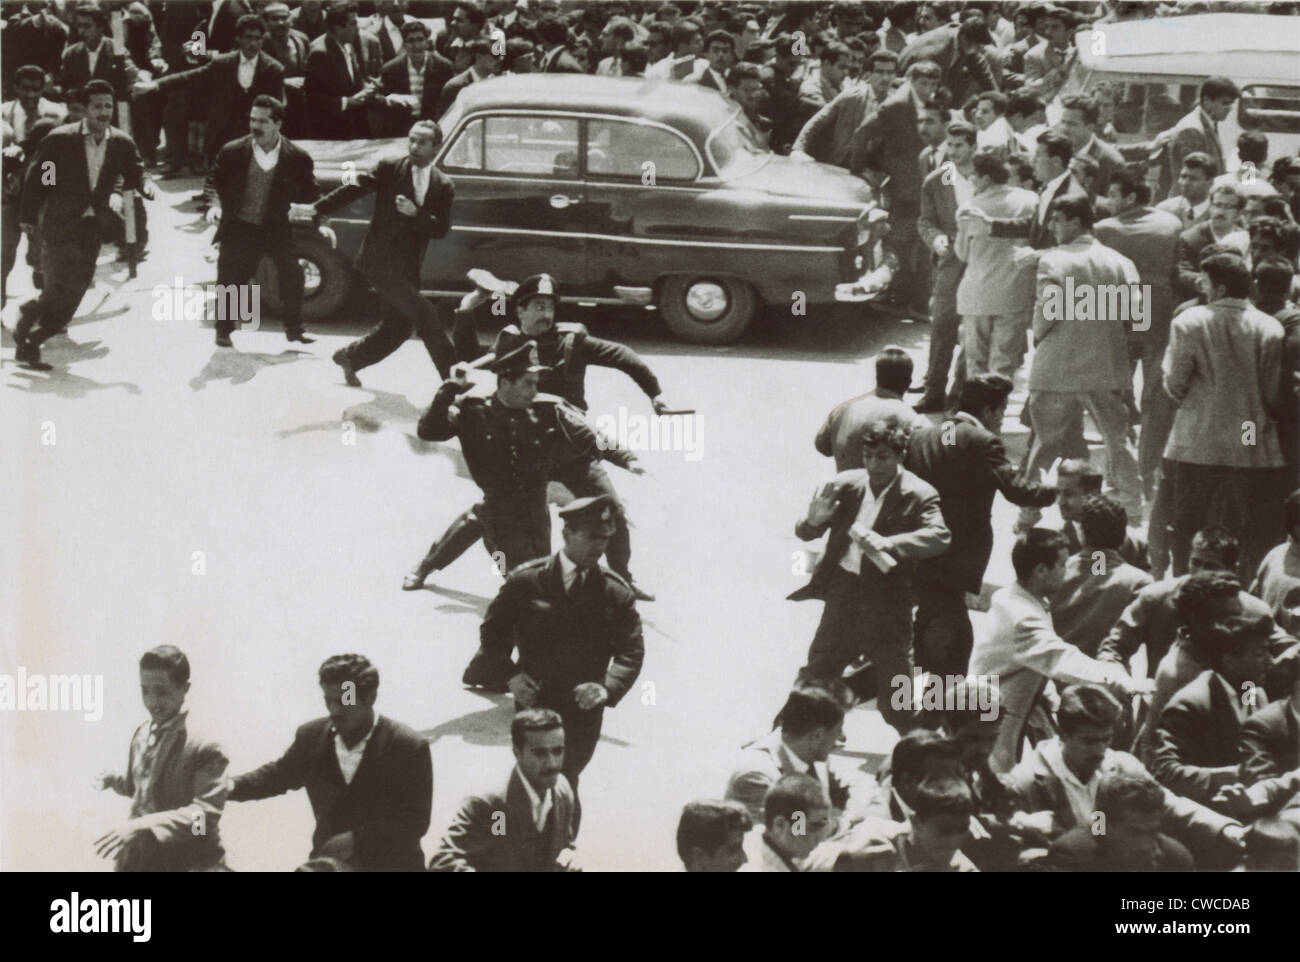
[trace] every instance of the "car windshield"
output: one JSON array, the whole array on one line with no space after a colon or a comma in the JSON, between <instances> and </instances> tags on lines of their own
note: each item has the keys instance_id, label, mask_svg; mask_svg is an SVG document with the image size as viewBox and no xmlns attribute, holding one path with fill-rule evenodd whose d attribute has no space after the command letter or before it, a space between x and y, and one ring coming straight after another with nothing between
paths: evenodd
<instances>
[{"instance_id":1,"label":"car windshield","mask_svg":"<svg viewBox=\"0 0 1300 962\"><path fill-rule=\"evenodd\" d=\"M762 143L760 135L738 108L725 122L711 132L706 141L706 150L711 162L721 178L725 180L735 179L753 173L768 163L773 153Z\"/></svg>"}]
</instances>

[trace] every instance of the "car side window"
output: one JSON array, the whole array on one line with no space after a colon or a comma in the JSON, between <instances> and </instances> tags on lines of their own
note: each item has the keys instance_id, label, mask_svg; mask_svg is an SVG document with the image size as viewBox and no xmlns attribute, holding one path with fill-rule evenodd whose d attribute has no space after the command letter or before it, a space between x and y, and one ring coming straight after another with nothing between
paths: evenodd
<instances>
[{"instance_id":1,"label":"car side window","mask_svg":"<svg viewBox=\"0 0 1300 962\"><path fill-rule=\"evenodd\" d=\"M445 155L442 162L442 167L466 170L481 170L483 166L483 130L484 124L481 119L475 119L465 127Z\"/></svg>"},{"instance_id":2,"label":"car side window","mask_svg":"<svg viewBox=\"0 0 1300 962\"><path fill-rule=\"evenodd\" d=\"M483 129L483 167L484 172L567 177L577 177L579 169L579 121L573 118L537 116L493 116L485 119Z\"/></svg>"},{"instance_id":3,"label":"car side window","mask_svg":"<svg viewBox=\"0 0 1300 962\"><path fill-rule=\"evenodd\" d=\"M699 164L694 152L681 136L657 126L614 120L590 120L588 124L587 169L589 177L632 178L642 182L649 172L655 181L694 181L699 173Z\"/></svg>"}]
</instances>

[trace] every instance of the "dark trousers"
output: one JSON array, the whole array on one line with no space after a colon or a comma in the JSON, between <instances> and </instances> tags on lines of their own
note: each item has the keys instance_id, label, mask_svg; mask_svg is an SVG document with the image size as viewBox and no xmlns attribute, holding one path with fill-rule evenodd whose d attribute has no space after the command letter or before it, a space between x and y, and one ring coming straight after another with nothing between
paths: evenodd
<instances>
[{"instance_id":1,"label":"dark trousers","mask_svg":"<svg viewBox=\"0 0 1300 962\"><path fill-rule=\"evenodd\" d=\"M278 275L283 317L283 327L286 335L302 331L300 316L304 282L302 270L295 252L291 236L273 238L266 233L263 227L238 220L232 212L226 212L229 220L224 223L217 265L217 285L241 285L251 283L264 256L271 258ZM235 326L233 317L217 319L216 330L219 335L229 335Z\"/></svg>"},{"instance_id":2,"label":"dark trousers","mask_svg":"<svg viewBox=\"0 0 1300 962\"><path fill-rule=\"evenodd\" d=\"M165 139L165 149L168 162L174 167L185 167L189 161L189 103L188 92L181 86L166 93L161 112L161 116Z\"/></svg>"},{"instance_id":3,"label":"dark trousers","mask_svg":"<svg viewBox=\"0 0 1300 962\"><path fill-rule=\"evenodd\" d=\"M919 571L916 583L917 610L915 616L915 662L921 668L936 675L966 675L973 643L973 632L962 587L938 573L933 577L923 577Z\"/></svg>"},{"instance_id":4,"label":"dark trousers","mask_svg":"<svg viewBox=\"0 0 1300 962\"><path fill-rule=\"evenodd\" d=\"M1140 401L1141 423L1138 452L1140 473L1146 498L1150 500L1154 493L1164 450L1176 413L1176 406L1163 387L1162 364L1168 338L1161 339L1144 336L1130 337L1128 344L1131 377L1141 365L1143 381L1143 388Z\"/></svg>"},{"instance_id":5,"label":"dark trousers","mask_svg":"<svg viewBox=\"0 0 1300 962\"><path fill-rule=\"evenodd\" d=\"M926 284L928 254L925 250L917 230L917 211L899 212L890 211L890 231L882 241L883 247L897 259L892 285L903 306L922 312L928 310L929 289Z\"/></svg>"},{"instance_id":6,"label":"dark trousers","mask_svg":"<svg viewBox=\"0 0 1300 962\"><path fill-rule=\"evenodd\" d=\"M476 513L482 524L484 543L503 575L525 562L550 554L550 517L544 488L529 495L486 496L481 504L476 507Z\"/></svg>"},{"instance_id":7,"label":"dark trousers","mask_svg":"<svg viewBox=\"0 0 1300 962\"><path fill-rule=\"evenodd\" d=\"M15 264L17 251L21 238L21 233L18 222L17 205L6 202L0 212L0 300L6 296L7 279Z\"/></svg>"},{"instance_id":8,"label":"dark trousers","mask_svg":"<svg viewBox=\"0 0 1300 962\"><path fill-rule=\"evenodd\" d=\"M961 319L956 308L956 294L964 269L964 264L951 253L936 265L933 276L934 282L930 305L931 329L928 364L925 379L925 392L919 404L944 403L953 356L959 342ZM959 391L959 386L955 385L954 390Z\"/></svg>"},{"instance_id":9,"label":"dark trousers","mask_svg":"<svg viewBox=\"0 0 1300 962\"><path fill-rule=\"evenodd\" d=\"M94 218L86 217L82 219L84 230L70 240L57 242L43 241L41 247L41 269L44 276L44 285L38 297L27 301L20 306L15 332L17 337L28 340L35 347L67 327L86 292L93 282L100 241L98 225Z\"/></svg>"},{"instance_id":10,"label":"dark trousers","mask_svg":"<svg viewBox=\"0 0 1300 962\"><path fill-rule=\"evenodd\" d=\"M903 735L916 726L915 713L911 708L912 654L912 592L889 586L872 576L855 576L837 567L829 574L824 611L809 650L806 665L799 670L798 681L839 680L844 668L863 655L875 664L877 682L877 708L886 721ZM895 706L894 699L904 678L909 701Z\"/></svg>"},{"instance_id":11,"label":"dark trousers","mask_svg":"<svg viewBox=\"0 0 1300 962\"><path fill-rule=\"evenodd\" d=\"M1282 506L1284 468L1247 468L1196 464L1165 459L1160 484L1168 486L1170 549L1173 576L1186 574L1192 541L1196 532L1205 527L1222 527L1236 534L1241 546L1238 573L1244 583L1250 582L1267 551L1285 537Z\"/></svg>"},{"instance_id":12,"label":"dark trousers","mask_svg":"<svg viewBox=\"0 0 1300 962\"><path fill-rule=\"evenodd\" d=\"M150 166L155 160L163 120L164 102L163 95L156 90L132 100L131 111L132 134L145 164Z\"/></svg>"},{"instance_id":13,"label":"dark trousers","mask_svg":"<svg viewBox=\"0 0 1300 962\"><path fill-rule=\"evenodd\" d=\"M580 775L592 758L599 739L603 721L603 707L584 711L576 707L571 691L552 692L544 688L538 699L537 707L551 709L560 714L565 734L565 755L563 773L576 792Z\"/></svg>"},{"instance_id":14,"label":"dark trousers","mask_svg":"<svg viewBox=\"0 0 1300 962\"><path fill-rule=\"evenodd\" d=\"M387 279L373 284L373 290L380 303L381 321L372 331L343 349L354 369L359 370L379 362L397 350L409 337L413 329L418 334L441 377L446 380L456 359L452 344L434 304L420 294L416 286L410 281Z\"/></svg>"}]
</instances>

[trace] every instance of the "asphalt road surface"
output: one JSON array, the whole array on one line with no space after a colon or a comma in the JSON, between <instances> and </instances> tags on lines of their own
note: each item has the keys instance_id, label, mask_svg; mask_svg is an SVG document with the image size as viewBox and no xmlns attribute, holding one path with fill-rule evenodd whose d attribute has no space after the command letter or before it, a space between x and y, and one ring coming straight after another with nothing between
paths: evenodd
<instances>
[{"instance_id":1,"label":"asphalt road surface","mask_svg":"<svg viewBox=\"0 0 1300 962\"><path fill-rule=\"evenodd\" d=\"M106 870L91 842L127 816L128 800L92 789L97 771L125 767L130 734L144 718L135 665L144 649L167 642L182 647L192 660L191 723L218 736L236 774L279 756L300 723L324 714L315 669L330 654L361 651L381 670L378 711L426 733L432 746L436 787L427 856L468 789L500 780L510 767L510 698L463 691L459 675L475 647L482 613L501 582L480 546L417 592L401 592L400 578L450 520L477 497L455 445L420 442L414 424L437 388L437 375L417 339L362 375L364 389L346 387L330 354L370 325L360 312L312 330L318 343L289 345L275 322L234 334L235 350L217 348L204 321L154 318L155 287L215 281L210 235L188 200L198 181L165 181L150 208L151 252L134 281L105 247L96 280L68 334L45 345L52 374L16 368L6 329L1 393L4 497L0 520L4 672L103 675L102 719L51 711L0 711L0 868L11 870ZM816 310L801 318L768 309L744 343L716 349L673 341L651 311L574 308L568 315L637 349L656 371L671 403L698 410L694 451L644 451L645 478L609 468L633 522L633 572L660 600L641 605L647 656L637 687L605 717L604 736L582 781L584 820L578 847L584 865L605 870L676 869L673 835L682 804L695 797L719 797L739 745L765 732L806 652L822 606L783 600L808 577L809 562L792 530L813 491L834 469L812 446L813 434L832 405L873 385L872 355L888 342L908 348L923 373L928 326L881 318L861 308ZM229 804L220 828L231 868L286 871L306 859L313 824L304 792L262 802ZM873 709L853 711L837 770L874 765L894 739ZM649 401L619 372L593 368L587 388L593 414L649 416ZM992 583L1007 583L1011 508L999 500ZM31 287L20 253L3 319L8 330ZM1011 434L1012 457L1023 451L1023 435Z\"/></svg>"}]
</instances>

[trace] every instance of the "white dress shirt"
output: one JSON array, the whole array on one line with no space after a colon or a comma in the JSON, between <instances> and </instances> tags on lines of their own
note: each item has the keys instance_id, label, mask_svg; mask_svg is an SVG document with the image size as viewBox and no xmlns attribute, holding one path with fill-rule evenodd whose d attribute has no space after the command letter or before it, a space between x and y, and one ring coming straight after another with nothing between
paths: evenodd
<instances>
[{"instance_id":1,"label":"white dress shirt","mask_svg":"<svg viewBox=\"0 0 1300 962\"><path fill-rule=\"evenodd\" d=\"M544 830L547 818L553 805L553 796L552 789L548 788L543 796L539 797L536 791L522 771L516 765L516 770L529 798L534 825L539 832Z\"/></svg>"},{"instance_id":2,"label":"white dress shirt","mask_svg":"<svg viewBox=\"0 0 1300 962\"><path fill-rule=\"evenodd\" d=\"M89 74L93 77L99 57L103 51L104 45L110 42L105 37L101 42L99 46L93 49L87 46L88 61L89 67Z\"/></svg>"},{"instance_id":3,"label":"white dress shirt","mask_svg":"<svg viewBox=\"0 0 1300 962\"><path fill-rule=\"evenodd\" d=\"M102 169L106 159L106 153L109 136L107 130L98 142L89 130L87 123L84 119L81 123L81 130L86 156L89 182L92 193L97 186ZM94 216L93 203L87 207L82 216Z\"/></svg>"},{"instance_id":4,"label":"white dress shirt","mask_svg":"<svg viewBox=\"0 0 1300 962\"><path fill-rule=\"evenodd\" d=\"M238 84L242 89L247 90L252 86L256 67L258 60L258 56L250 59L244 57L241 52L239 59L237 75Z\"/></svg>"},{"instance_id":5,"label":"white dress shirt","mask_svg":"<svg viewBox=\"0 0 1300 962\"><path fill-rule=\"evenodd\" d=\"M431 178L432 163L422 166L412 165L412 174L414 193L414 201L417 206L422 205L427 194Z\"/></svg>"},{"instance_id":6,"label":"white dress shirt","mask_svg":"<svg viewBox=\"0 0 1300 962\"><path fill-rule=\"evenodd\" d=\"M335 730L334 744L338 763L343 778L346 784L350 785L363 759L364 753L377 725L379 717L376 713L370 731L351 748L347 747L341 735Z\"/></svg>"},{"instance_id":7,"label":"white dress shirt","mask_svg":"<svg viewBox=\"0 0 1300 962\"><path fill-rule=\"evenodd\" d=\"M263 171L270 171L277 165L280 154L283 139L277 138L275 146L268 151L263 149L254 140L253 145L253 154L255 161Z\"/></svg>"},{"instance_id":8,"label":"white dress shirt","mask_svg":"<svg viewBox=\"0 0 1300 962\"><path fill-rule=\"evenodd\" d=\"M865 485L863 500L855 522L867 530L872 530L882 502L889 490L897 484L899 475L897 472L878 496L874 493L869 482ZM860 574L862 562L867 553L851 536L848 546L840 561L840 567L854 575Z\"/></svg>"},{"instance_id":9,"label":"white dress shirt","mask_svg":"<svg viewBox=\"0 0 1300 962\"><path fill-rule=\"evenodd\" d=\"M824 762L820 767L817 763L809 763L800 758L783 739L781 745L781 750L788 764L796 773L805 774L810 774L818 780L827 794L828 799L830 794L829 771Z\"/></svg>"},{"instance_id":10,"label":"white dress shirt","mask_svg":"<svg viewBox=\"0 0 1300 962\"><path fill-rule=\"evenodd\" d=\"M399 56L403 53L404 47L404 42L400 26L396 24L386 16L382 18L382 23L392 45L394 52L394 56Z\"/></svg>"},{"instance_id":11,"label":"white dress shirt","mask_svg":"<svg viewBox=\"0 0 1300 962\"><path fill-rule=\"evenodd\" d=\"M1045 223L1047 212L1051 199L1059 187L1066 181L1070 174L1070 170L1068 168L1044 186L1039 196L1038 213L1038 223Z\"/></svg>"},{"instance_id":12,"label":"white dress shirt","mask_svg":"<svg viewBox=\"0 0 1300 962\"><path fill-rule=\"evenodd\" d=\"M580 570L584 570L584 573L589 573L591 569L579 569L575 562L572 561L562 549L558 554L562 573L564 586L566 593L570 592L574 581Z\"/></svg>"},{"instance_id":13,"label":"white dress shirt","mask_svg":"<svg viewBox=\"0 0 1300 962\"><path fill-rule=\"evenodd\" d=\"M1087 783L1081 781L1064 761L1061 744L1059 738L1054 738L1040 744L1039 751L1048 768L1061 782L1076 825L1081 826L1089 826L1093 823L1096 792L1102 776L1102 771L1100 765Z\"/></svg>"}]
</instances>

